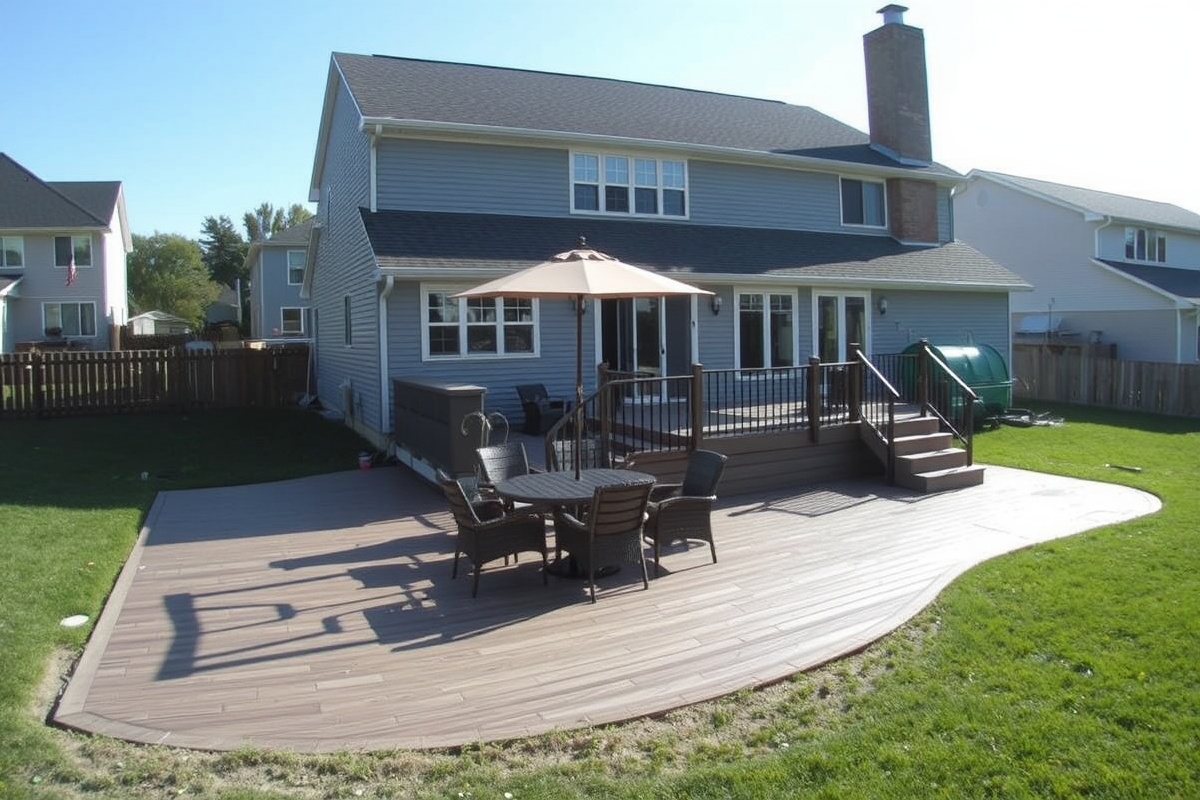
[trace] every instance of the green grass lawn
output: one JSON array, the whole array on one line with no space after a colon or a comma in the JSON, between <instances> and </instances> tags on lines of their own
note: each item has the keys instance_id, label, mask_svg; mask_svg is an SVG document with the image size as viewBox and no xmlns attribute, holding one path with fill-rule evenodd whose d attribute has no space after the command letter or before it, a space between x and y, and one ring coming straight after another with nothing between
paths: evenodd
<instances>
[{"instance_id":1,"label":"green grass lawn","mask_svg":"<svg viewBox=\"0 0 1200 800\"><path fill-rule=\"evenodd\" d=\"M1013 553L980 566L960 578L911 623L863 653L760 693L744 693L654 722L568 733L437 754L395 752L308 757L251 751L212 755L140 747L48 729L36 718L33 701L49 658L59 646L80 647L86 629L64 630L57 622L72 612L96 616L156 490L276 479L351 467L362 443L343 429L307 414L217 414L4 423L0 429L0 614L0 797L158 797L179 795L230 798L334 797L613 798L979 798L1190 798L1200 796L1200 545L1200 422L1063 407L1066 426L989 431L976 437L977 460L1131 485L1156 493L1165 503L1159 514Z\"/></svg>"}]
</instances>

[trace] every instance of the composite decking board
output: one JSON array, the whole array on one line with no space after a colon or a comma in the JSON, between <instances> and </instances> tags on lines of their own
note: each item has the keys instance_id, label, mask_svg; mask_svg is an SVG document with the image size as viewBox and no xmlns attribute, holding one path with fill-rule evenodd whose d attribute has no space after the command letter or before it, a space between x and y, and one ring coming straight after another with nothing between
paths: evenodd
<instances>
[{"instance_id":1,"label":"composite decking board","mask_svg":"<svg viewBox=\"0 0 1200 800\"><path fill-rule=\"evenodd\" d=\"M598 582L597 604L587 602L586 581L554 578L543 587L539 559L525 555L518 564L493 563L482 572L478 599L470 598L470 565L462 559L458 579L449 578L455 543L444 500L401 469L374 469L265 485L161 493L60 705L56 718L63 724L129 739L215 749L253 745L310 751L394 747L438 747L615 721L662 711L773 680L858 649L913 615L962 569L1001 552L1157 510L1158 500L1135 490L990 467L987 484L941 495L919 496L866 478L796 491L771 490L758 496L722 497L713 517L719 561L713 565L707 545L664 547L661 573L644 592L634 566Z\"/></svg>"}]
</instances>

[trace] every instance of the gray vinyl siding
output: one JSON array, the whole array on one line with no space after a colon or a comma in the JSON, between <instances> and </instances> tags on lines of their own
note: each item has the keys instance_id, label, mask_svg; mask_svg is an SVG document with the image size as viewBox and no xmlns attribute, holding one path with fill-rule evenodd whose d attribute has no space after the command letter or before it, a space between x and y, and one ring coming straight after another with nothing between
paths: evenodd
<instances>
[{"instance_id":1,"label":"gray vinyl siding","mask_svg":"<svg viewBox=\"0 0 1200 800\"><path fill-rule=\"evenodd\" d=\"M377 146L377 205L378 209L509 214L535 216L563 216L570 210L568 156L566 150L409 140L382 139Z\"/></svg>"},{"instance_id":2,"label":"gray vinyl siding","mask_svg":"<svg viewBox=\"0 0 1200 800\"><path fill-rule=\"evenodd\" d=\"M261 268L258 291L259 304L253 311L259 315L260 327L254 335L264 337L276 337L282 335L282 311L283 307L294 308L305 308L310 303L300 298L300 285L288 284L287 253L292 250L306 250L302 247L264 246L261 255ZM311 332L305 328L304 336Z\"/></svg>"},{"instance_id":3,"label":"gray vinyl siding","mask_svg":"<svg viewBox=\"0 0 1200 800\"><path fill-rule=\"evenodd\" d=\"M689 164L689 186L690 220L697 224L829 231L841 231L839 178L836 174L772 169L761 167L692 160Z\"/></svg>"},{"instance_id":4,"label":"gray vinyl siding","mask_svg":"<svg viewBox=\"0 0 1200 800\"><path fill-rule=\"evenodd\" d=\"M417 282L397 283L388 301L389 377L418 378L468 382L486 387L485 404L486 411L498 411L505 415L514 431L520 427L523 416L514 386L526 383L544 383L551 395L573 399L575 392L575 318L571 304L564 300L538 300L539 338L539 356L483 359L423 359L421 328L424 316L420 303L422 285ZM585 395L593 390L596 384L595 317L590 304L583 322L583 378ZM438 283L438 289L451 288L448 284Z\"/></svg>"},{"instance_id":5,"label":"gray vinyl siding","mask_svg":"<svg viewBox=\"0 0 1200 800\"><path fill-rule=\"evenodd\" d=\"M1196 316L1192 313L1165 308L1160 310L1111 311L1087 310L1064 312L1061 316L1063 328L1072 331L1074 342L1086 342L1094 338L1102 344L1117 344L1117 358L1124 360L1172 363L1191 363L1197 360L1196 333ZM1177 328L1181 334L1178 354L1176 351ZM1040 341L1039 337L1019 337L1034 342ZM1023 315L1014 315L1014 321L1018 324Z\"/></svg>"},{"instance_id":6,"label":"gray vinyl siding","mask_svg":"<svg viewBox=\"0 0 1200 800\"><path fill-rule=\"evenodd\" d=\"M318 208L318 218L323 227L314 273L311 304L319 316L316 346L320 379L318 389L322 404L345 414L352 413L356 424L375 434L383 434L388 428L381 416L377 298L377 270L370 245L363 227L359 209L369 204L369 148L367 138L358 129L359 117L343 82L339 83L329 134ZM351 297L352 344L346 347L343 336L343 296ZM342 386L345 381L350 383L354 408L345 408Z\"/></svg>"},{"instance_id":7,"label":"gray vinyl siding","mask_svg":"<svg viewBox=\"0 0 1200 800\"><path fill-rule=\"evenodd\" d=\"M1008 360L1010 336L1008 294L1000 292L939 292L897 291L875 290L874 297L884 293L889 301L886 315L880 315L872 302L872 354L900 353L906 346L925 338L935 345L987 344L995 348Z\"/></svg>"},{"instance_id":8,"label":"gray vinyl siding","mask_svg":"<svg viewBox=\"0 0 1200 800\"><path fill-rule=\"evenodd\" d=\"M104 350L109 348L110 307L106 302L104 273L107 251L104 234L77 230L40 235L24 235L24 267L17 269L5 269L6 274L23 276L16 295L7 298L8 318L8 343L44 340L43 308L45 303L92 303L95 310L96 335L92 337L67 337L84 343L89 349ZM67 269L55 266L54 235L91 236L92 266L78 268L76 280L71 287L66 286ZM124 308L123 301L116 313L121 314Z\"/></svg>"},{"instance_id":9,"label":"gray vinyl siding","mask_svg":"<svg viewBox=\"0 0 1200 800\"><path fill-rule=\"evenodd\" d=\"M1103 259L1125 261L1125 227L1140 227L1152 230L1165 230L1167 238L1167 259L1165 263L1155 265L1200 270L1200 233L1193 234L1167 229L1160 229L1144 223L1126 223L1117 220L1110 225L1099 229L1099 257Z\"/></svg>"}]
</instances>

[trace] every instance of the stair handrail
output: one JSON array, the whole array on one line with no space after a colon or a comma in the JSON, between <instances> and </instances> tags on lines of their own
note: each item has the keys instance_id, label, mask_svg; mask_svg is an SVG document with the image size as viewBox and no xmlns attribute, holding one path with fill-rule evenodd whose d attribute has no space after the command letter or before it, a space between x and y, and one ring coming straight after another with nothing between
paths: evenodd
<instances>
[{"instance_id":1,"label":"stair handrail","mask_svg":"<svg viewBox=\"0 0 1200 800\"><path fill-rule=\"evenodd\" d=\"M896 402L901 399L901 394L871 361L857 344L851 344L855 360L860 370L859 375L854 384L852 418L857 419L869 429L885 447L886 457L885 467L887 484L894 484L896 452L895 443L895 412ZM866 372L873 378L880 389L878 403L868 398L866 389Z\"/></svg>"},{"instance_id":2,"label":"stair handrail","mask_svg":"<svg viewBox=\"0 0 1200 800\"><path fill-rule=\"evenodd\" d=\"M945 362L934 353L927 339L921 339L920 343L921 347L921 356L919 360L920 390L920 402L922 415L928 412L937 417L953 436L963 442L966 453L968 467L973 464L973 438L974 420L973 409L978 396ZM930 389L932 378L928 365L935 367L937 372L964 395L965 401L963 405L964 411L961 427L966 430L961 430L930 400ZM948 407L954 405L947 402Z\"/></svg>"}]
</instances>

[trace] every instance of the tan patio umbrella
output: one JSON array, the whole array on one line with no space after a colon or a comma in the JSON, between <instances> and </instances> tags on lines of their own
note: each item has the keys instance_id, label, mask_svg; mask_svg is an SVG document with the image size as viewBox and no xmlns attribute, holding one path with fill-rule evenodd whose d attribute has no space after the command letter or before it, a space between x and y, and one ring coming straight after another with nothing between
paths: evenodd
<instances>
[{"instance_id":1,"label":"tan patio umbrella","mask_svg":"<svg viewBox=\"0 0 1200 800\"><path fill-rule=\"evenodd\" d=\"M599 298L633 298L684 295L710 295L714 293L623 262L607 254L588 248L584 237L580 237L578 248L551 256L549 260L454 295L454 297L508 297L554 299L574 299L576 312L576 408L581 407L583 399L582 358L582 325L586 301ZM576 478L579 474L580 426L576 426L576 444L574 451Z\"/></svg>"}]
</instances>

